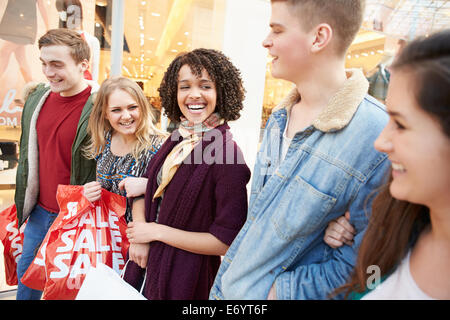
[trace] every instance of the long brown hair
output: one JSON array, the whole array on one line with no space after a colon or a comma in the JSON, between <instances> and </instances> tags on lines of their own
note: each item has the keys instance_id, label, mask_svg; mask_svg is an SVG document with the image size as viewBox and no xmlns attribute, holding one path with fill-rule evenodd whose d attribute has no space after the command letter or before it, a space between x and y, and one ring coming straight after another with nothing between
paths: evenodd
<instances>
[{"instance_id":1,"label":"long brown hair","mask_svg":"<svg viewBox=\"0 0 450 320\"><path fill-rule=\"evenodd\" d=\"M373 201L372 212L366 232L360 246L355 268L350 280L347 284L336 290L334 294L345 292L347 297L352 292L362 292L366 290L368 278L372 275L368 273L368 268L373 265L379 267L381 278L394 270L404 257L420 233L430 224L429 209L425 206L395 199L390 195L389 186L393 176L390 174L389 184L385 186ZM437 120L444 134L450 138L450 30L446 30L427 37L419 38L405 47L391 67L394 72L399 70L411 72L415 75L414 92L415 98L421 108Z\"/></svg>"},{"instance_id":2,"label":"long brown hair","mask_svg":"<svg viewBox=\"0 0 450 320\"><path fill-rule=\"evenodd\" d=\"M390 273L401 261L422 230L429 224L429 211L427 207L396 199L391 196L389 189L389 185L392 180L392 176L390 173L389 183L381 188L372 204L372 214L369 220L366 232L360 246L355 268L353 273L349 282L334 292L334 294L345 292L346 299L352 291L363 293L367 287L368 278L372 275L369 273L369 266L376 266L379 268L381 277Z\"/></svg>"}]
</instances>

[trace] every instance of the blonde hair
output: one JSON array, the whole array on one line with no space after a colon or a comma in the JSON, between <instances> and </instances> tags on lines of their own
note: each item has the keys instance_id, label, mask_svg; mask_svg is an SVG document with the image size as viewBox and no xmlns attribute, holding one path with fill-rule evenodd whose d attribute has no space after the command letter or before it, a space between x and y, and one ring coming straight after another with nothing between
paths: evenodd
<instances>
[{"instance_id":1,"label":"blonde hair","mask_svg":"<svg viewBox=\"0 0 450 320\"><path fill-rule=\"evenodd\" d=\"M152 136L155 135L165 138L169 135L167 133L159 129L154 125L155 117L149 103L142 90L137 83L127 78L120 76L116 76L108 79L103 82L95 98L87 129L90 136L89 144L84 148L84 152L87 157L92 159L102 152L106 143L105 135L113 129L106 117L106 113L108 105L109 96L116 90L122 90L128 93L136 102L140 111L140 121L137 129L135 133L136 137L136 141L132 149L131 155L137 160L141 152L151 147L152 140Z\"/></svg>"}]
</instances>

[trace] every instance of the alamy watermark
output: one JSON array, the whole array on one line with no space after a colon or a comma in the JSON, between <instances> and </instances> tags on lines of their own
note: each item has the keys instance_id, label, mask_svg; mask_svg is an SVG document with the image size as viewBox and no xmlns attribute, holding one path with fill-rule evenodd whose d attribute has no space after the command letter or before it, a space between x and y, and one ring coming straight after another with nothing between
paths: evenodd
<instances>
[{"instance_id":1,"label":"alamy watermark","mask_svg":"<svg viewBox=\"0 0 450 320\"><path fill-rule=\"evenodd\" d=\"M74 29L80 27L82 22L81 15L81 9L79 6L75 5L71 5L67 7L67 12L66 16L67 20L66 23L68 29Z\"/></svg>"},{"instance_id":2,"label":"alamy watermark","mask_svg":"<svg viewBox=\"0 0 450 320\"><path fill-rule=\"evenodd\" d=\"M381 270L379 266L377 265L371 265L367 267L366 272L366 273L371 275L366 279L366 287L371 290L375 289L380 283L381 281Z\"/></svg>"},{"instance_id":3,"label":"alamy watermark","mask_svg":"<svg viewBox=\"0 0 450 320\"><path fill-rule=\"evenodd\" d=\"M183 164L203 164L201 163L210 164L245 164L243 153L237 150L237 146L228 132L224 135L219 129L211 129L202 135L202 138L199 144L206 142L208 143L205 148L201 148L198 144L193 150L192 153L183 160ZM170 137L171 141L180 141L181 136L177 130Z\"/></svg>"}]
</instances>

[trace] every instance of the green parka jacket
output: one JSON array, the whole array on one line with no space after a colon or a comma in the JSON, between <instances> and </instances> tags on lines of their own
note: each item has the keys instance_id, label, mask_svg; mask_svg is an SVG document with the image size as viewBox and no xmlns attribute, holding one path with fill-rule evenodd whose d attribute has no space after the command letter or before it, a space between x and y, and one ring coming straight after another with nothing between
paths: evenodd
<instances>
[{"instance_id":1,"label":"green parka jacket","mask_svg":"<svg viewBox=\"0 0 450 320\"><path fill-rule=\"evenodd\" d=\"M30 90L23 109L21 123L22 132L20 142L19 160L16 177L15 201L19 226L24 223L37 203L39 192L39 158L36 125L38 116L42 106L50 93L49 86L41 83L34 88ZM88 182L96 180L96 164L94 160L85 158L82 154L82 148L88 141L87 127L89 118L93 104L95 92L97 92L99 87L97 83L88 81L91 88L91 94L84 107L81 114L72 148L70 183L72 185L82 185Z\"/></svg>"}]
</instances>

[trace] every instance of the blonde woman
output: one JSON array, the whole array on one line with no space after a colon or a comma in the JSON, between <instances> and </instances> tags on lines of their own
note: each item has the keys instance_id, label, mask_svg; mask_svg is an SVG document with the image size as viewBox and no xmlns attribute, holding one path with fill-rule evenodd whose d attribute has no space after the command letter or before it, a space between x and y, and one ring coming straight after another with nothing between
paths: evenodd
<instances>
[{"instance_id":1,"label":"blonde woman","mask_svg":"<svg viewBox=\"0 0 450 320\"><path fill-rule=\"evenodd\" d=\"M90 144L84 149L87 156L97 161L96 172L96 181L89 182L84 185L84 194L87 199L92 202L100 198L102 188L114 193L126 196L137 196L142 195L147 183L147 178L133 179L125 179L131 177L140 177L145 173L150 160L156 153L167 136L153 125L153 116L151 107L140 87L132 80L119 76L105 80L101 86L95 100L88 126L88 131L91 137ZM130 209L128 206L126 215L127 221L131 220Z\"/></svg>"}]
</instances>

